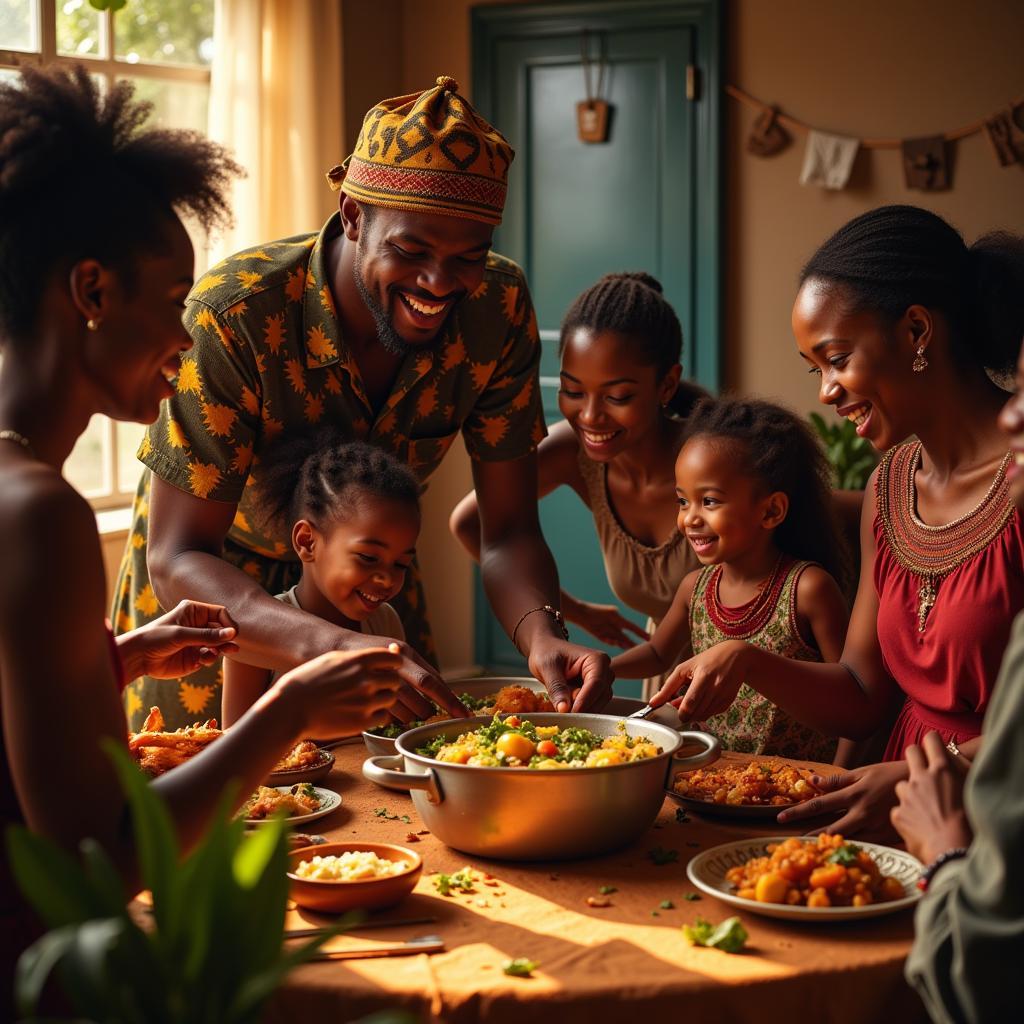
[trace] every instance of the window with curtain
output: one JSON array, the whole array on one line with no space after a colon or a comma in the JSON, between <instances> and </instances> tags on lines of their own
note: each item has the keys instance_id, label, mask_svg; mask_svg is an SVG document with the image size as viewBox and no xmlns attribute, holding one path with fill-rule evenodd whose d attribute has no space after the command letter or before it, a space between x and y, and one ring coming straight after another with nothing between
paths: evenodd
<instances>
[{"instance_id":1,"label":"window with curtain","mask_svg":"<svg viewBox=\"0 0 1024 1024\"><path fill-rule=\"evenodd\" d=\"M154 120L168 127L207 130L210 93L210 70L214 54L214 0L129 0L116 12L96 10L87 0L0 0L0 78L15 78L17 66L28 63L41 65L83 63L102 84L124 79L134 83L137 97L152 102ZM116 422L97 414L79 440L65 465L65 475L99 510L128 504L138 482L139 468L135 455L144 428L137 424ZM195 238L198 264L204 261L203 239Z\"/></svg>"}]
</instances>

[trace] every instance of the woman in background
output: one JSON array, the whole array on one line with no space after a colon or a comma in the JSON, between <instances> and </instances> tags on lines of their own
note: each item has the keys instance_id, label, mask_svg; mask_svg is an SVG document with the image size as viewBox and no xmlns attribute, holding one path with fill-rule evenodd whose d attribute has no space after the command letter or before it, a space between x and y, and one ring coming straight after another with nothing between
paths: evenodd
<instances>
[{"instance_id":1,"label":"woman in background","mask_svg":"<svg viewBox=\"0 0 1024 1024\"><path fill-rule=\"evenodd\" d=\"M682 331L677 315L663 295L660 283L646 272L608 274L581 294L568 310L561 326L559 407L565 419L553 426L539 447L538 480L541 497L564 485L571 488L592 512L610 587L622 603L648 616L647 630L639 629L613 606L595 604L561 591L563 616L604 642L623 648L645 639L664 617L684 576L700 564L677 528L674 467L689 412L705 392L681 378ZM475 492L468 494L451 513L451 531L475 559L479 559L480 533ZM645 680L645 692L655 692L661 679Z\"/></svg>"}]
</instances>

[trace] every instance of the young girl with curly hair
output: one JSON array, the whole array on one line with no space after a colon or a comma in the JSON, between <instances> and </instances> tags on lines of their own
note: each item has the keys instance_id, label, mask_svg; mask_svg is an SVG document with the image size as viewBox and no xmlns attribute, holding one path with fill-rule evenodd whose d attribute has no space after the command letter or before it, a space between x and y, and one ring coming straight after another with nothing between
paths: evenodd
<instances>
[{"instance_id":1,"label":"young girl with curly hair","mask_svg":"<svg viewBox=\"0 0 1024 1024\"><path fill-rule=\"evenodd\" d=\"M633 677L665 671L688 638L697 654L727 639L738 639L785 658L802 661L837 661L842 648L849 616L837 579L845 576L844 549L833 518L827 461L807 426L793 414L772 403L752 399L728 398L700 403L687 421L687 437L675 464L678 527L703 567L685 576L667 614L649 641L612 659L617 677ZM704 719L702 727L717 735L729 750L832 762L837 740L801 723L755 690L742 685L730 708Z\"/></svg>"}]
</instances>

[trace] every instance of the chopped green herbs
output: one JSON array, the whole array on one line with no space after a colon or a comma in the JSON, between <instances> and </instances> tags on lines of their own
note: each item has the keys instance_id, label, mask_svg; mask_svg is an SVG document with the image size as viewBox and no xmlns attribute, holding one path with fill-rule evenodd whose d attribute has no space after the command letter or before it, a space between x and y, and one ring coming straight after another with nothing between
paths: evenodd
<instances>
[{"instance_id":1,"label":"chopped green herbs","mask_svg":"<svg viewBox=\"0 0 1024 1024\"><path fill-rule=\"evenodd\" d=\"M661 909L670 910L676 908L673 902L669 900L663 900L659 905Z\"/></svg>"},{"instance_id":2,"label":"chopped green herbs","mask_svg":"<svg viewBox=\"0 0 1024 1024\"><path fill-rule=\"evenodd\" d=\"M375 816L388 820L398 820L410 825L411 821L410 816L405 814L399 815L390 813L386 807L376 807L374 811Z\"/></svg>"},{"instance_id":3,"label":"chopped green herbs","mask_svg":"<svg viewBox=\"0 0 1024 1024\"><path fill-rule=\"evenodd\" d=\"M603 885L599 887L599 893L603 895L608 895L617 892L618 890L616 886L608 885Z\"/></svg>"},{"instance_id":4,"label":"chopped green herbs","mask_svg":"<svg viewBox=\"0 0 1024 1024\"><path fill-rule=\"evenodd\" d=\"M466 865L459 871L452 874L437 873L433 879L433 883L438 892L443 896L449 896L454 890L466 893L471 893L476 891L474 883L473 869Z\"/></svg>"},{"instance_id":5,"label":"chopped green herbs","mask_svg":"<svg viewBox=\"0 0 1024 1024\"><path fill-rule=\"evenodd\" d=\"M678 824L687 823L691 820L688 815L685 809L680 807L675 810L675 819Z\"/></svg>"},{"instance_id":6,"label":"chopped green herbs","mask_svg":"<svg viewBox=\"0 0 1024 1024\"><path fill-rule=\"evenodd\" d=\"M742 950L748 937L746 930L738 917L730 917L716 926L699 916L692 926L684 925L681 930L692 945L717 948L728 953L737 953Z\"/></svg>"},{"instance_id":7,"label":"chopped green herbs","mask_svg":"<svg viewBox=\"0 0 1024 1024\"><path fill-rule=\"evenodd\" d=\"M661 866L678 862L679 854L677 850L673 849L665 849L659 846L647 851L648 858L656 865Z\"/></svg>"},{"instance_id":8,"label":"chopped green herbs","mask_svg":"<svg viewBox=\"0 0 1024 1024\"><path fill-rule=\"evenodd\" d=\"M527 958L519 957L505 961L502 966L503 972L507 975L517 977L529 977L535 969L539 966L539 962L534 961Z\"/></svg>"},{"instance_id":9,"label":"chopped green herbs","mask_svg":"<svg viewBox=\"0 0 1024 1024\"><path fill-rule=\"evenodd\" d=\"M857 856L861 849L860 847L852 843L844 843L826 858L828 862L839 864L845 867L856 865L858 860Z\"/></svg>"},{"instance_id":10,"label":"chopped green herbs","mask_svg":"<svg viewBox=\"0 0 1024 1024\"><path fill-rule=\"evenodd\" d=\"M683 894L682 898L686 901L697 901L701 899L700 894L692 892L688 892Z\"/></svg>"}]
</instances>

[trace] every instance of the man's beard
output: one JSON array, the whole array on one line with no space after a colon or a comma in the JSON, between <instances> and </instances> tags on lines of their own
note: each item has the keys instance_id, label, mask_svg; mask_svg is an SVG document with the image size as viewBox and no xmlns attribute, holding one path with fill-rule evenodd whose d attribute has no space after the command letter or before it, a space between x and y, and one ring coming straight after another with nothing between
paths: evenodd
<instances>
[{"instance_id":1,"label":"man's beard","mask_svg":"<svg viewBox=\"0 0 1024 1024\"><path fill-rule=\"evenodd\" d=\"M411 346L397 333L386 310L371 293L364 281L362 251L357 247L353 268L356 286L359 293L374 321L378 338L385 351L402 357Z\"/></svg>"}]
</instances>

